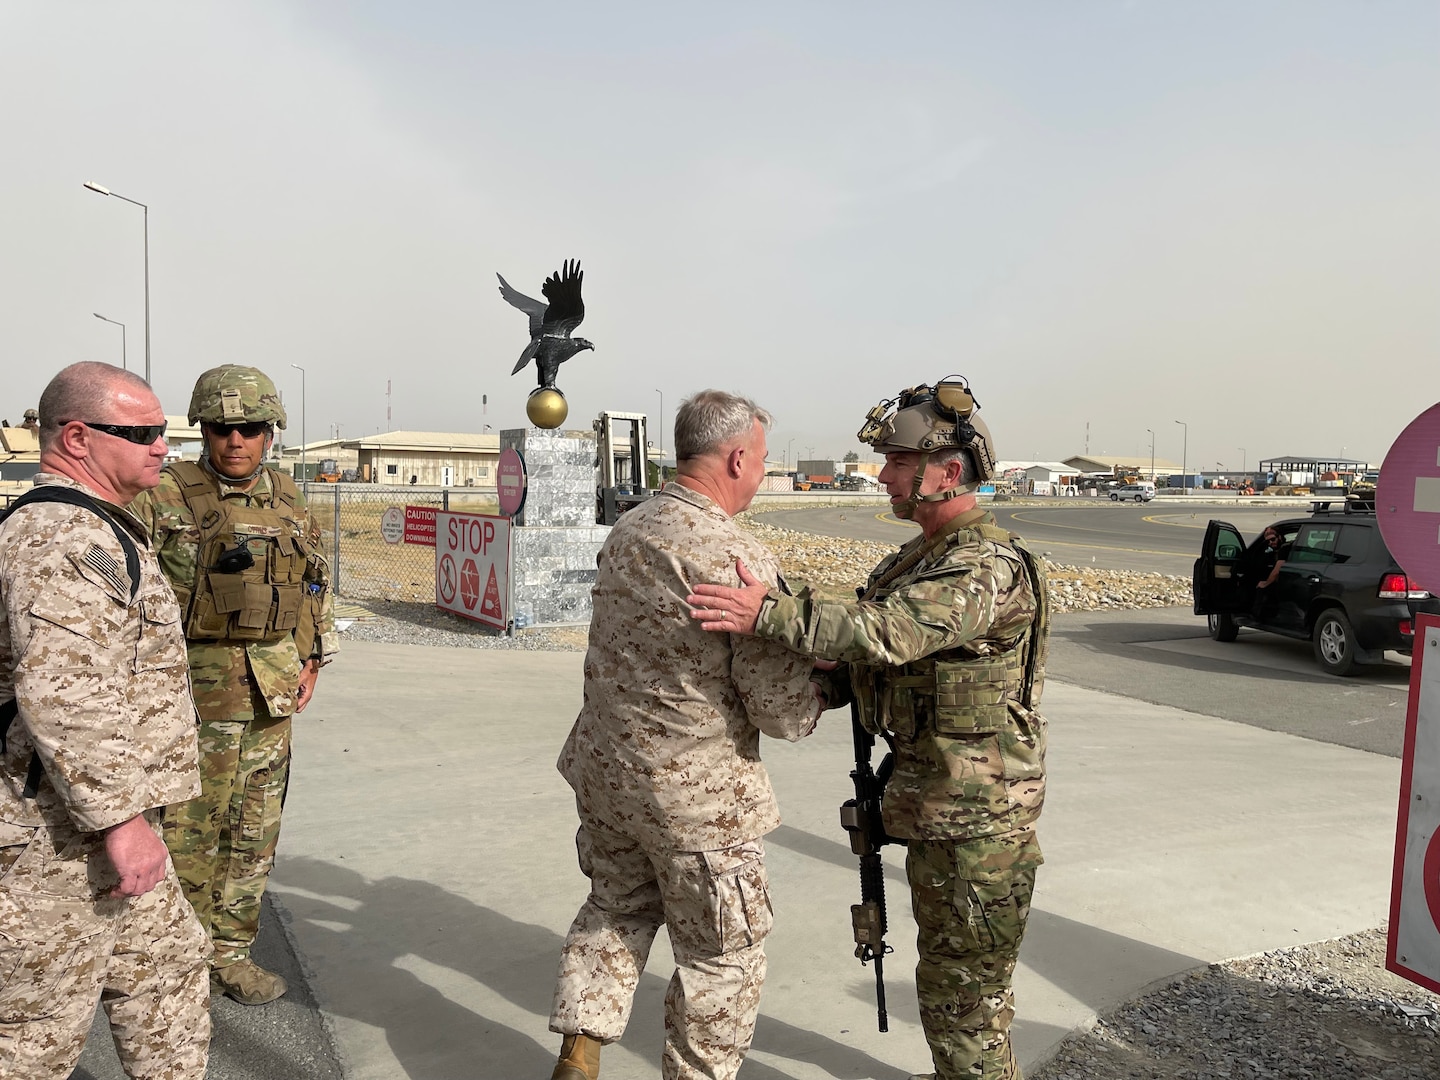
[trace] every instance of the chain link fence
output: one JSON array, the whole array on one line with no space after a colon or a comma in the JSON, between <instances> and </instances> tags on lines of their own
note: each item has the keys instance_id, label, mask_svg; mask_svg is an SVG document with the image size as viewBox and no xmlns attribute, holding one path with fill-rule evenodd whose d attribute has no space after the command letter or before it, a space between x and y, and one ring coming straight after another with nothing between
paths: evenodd
<instances>
[{"instance_id":1,"label":"chain link fence","mask_svg":"<svg viewBox=\"0 0 1440 1080\"><path fill-rule=\"evenodd\" d=\"M444 510L496 514L498 507L494 494L442 488L404 487L309 482L302 486L310 511L319 523L333 571L335 596L350 601L384 600L435 603L435 548L426 545L387 541L382 532L382 518L389 507L418 506Z\"/></svg>"}]
</instances>

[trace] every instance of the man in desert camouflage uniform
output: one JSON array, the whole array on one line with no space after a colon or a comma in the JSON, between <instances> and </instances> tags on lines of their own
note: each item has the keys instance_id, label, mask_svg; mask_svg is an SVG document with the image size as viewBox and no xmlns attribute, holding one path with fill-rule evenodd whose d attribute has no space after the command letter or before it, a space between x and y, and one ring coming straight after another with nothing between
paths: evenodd
<instances>
[{"instance_id":1,"label":"man in desert camouflage uniform","mask_svg":"<svg viewBox=\"0 0 1440 1080\"><path fill-rule=\"evenodd\" d=\"M278 427L284 429L287 417L272 381L255 368L227 364L203 373L195 385L188 416L203 427L204 451L199 462L175 462L166 468L157 487L139 498L132 509L150 530L161 566L180 600L200 729L202 795L170 811L164 834L185 891L215 945L211 984L244 1005L264 1004L286 993L286 981L251 960L265 886L274 861L290 764L291 717L309 704L321 666L335 650L329 574L316 525L294 481L263 463Z\"/></svg>"},{"instance_id":2,"label":"man in desert camouflage uniform","mask_svg":"<svg viewBox=\"0 0 1440 1080\"><path fill-rule=\"evenodd\" d=\"M208 942L181 890L160 834L160 809L199 792L194 712L188 685L179 611L139 523L121 507L157 481L166 450L164 411L142 378L107 365L89 362L65 368L40 397L41 470L33 487L0 519L0 848L0 1080L60 1080L71 1075L102 999L126 1076L148 1080L201 1080L206 1071L209 1037Z\"/></svg>"},{"instance_id":3,"label":"man in desert camouflage uniform","mask_svg":"<svg viewBox=\"0 0 1440 1080\"><path fill-rule=\"evenodd\" d=\"M921 1017L939 1080L1018 1078L1008 1032L1014 1011L1011 984L1041 854L1034 831L1044 796L1045 720L1039 711L1048 628L1048 604L1043 568L1021 543L976 506L973 490L995 474L994 443L963 380L909 389L872 410L858 437L886 456L880 476L898 516L914 519L923 533L877 566L858 601L804 587L791 596L741 573L747 587L701 586L689 600L706 629L729 634L752 633L814 657L843 662L825 681L827 705L857 700L863 725L893 745L894 769L881 806L886 833L908 844L907 869L918 932L917 986Z\"/></svg>"},{"instance_id":4,"label":"man in desert camouflage uniform","mask_svg":"<svg viewBox=\"0 0 1440 1080\"><path fill-rule=\"evenodd\" d=\"M565 1036L553 1080L596 1080L601 1045L619 1039L626 1027L636 987L658 928L666 924L677 966L665 999L665 1040L660 1071L665 1080L735 1077L752 1039L765 972L764 940L773 922L761 838L780 824L776 802L759 755L759 734L795 741L812 731L820 709L810 660L773 643L706 635L690 621L684 599L694 582L732 577L737 558L750 562L765 581L777 581L778 568L771 554L730 520L751 502L765 472L767 413L747 399L709 389L683 402L676 415L677 481L619 518L599 554L581 712L559 758L559 769L575 791L579 816L577 854L592 887L566 938L551 1014L550 1029Z\"/></svg>"}]
</instances>

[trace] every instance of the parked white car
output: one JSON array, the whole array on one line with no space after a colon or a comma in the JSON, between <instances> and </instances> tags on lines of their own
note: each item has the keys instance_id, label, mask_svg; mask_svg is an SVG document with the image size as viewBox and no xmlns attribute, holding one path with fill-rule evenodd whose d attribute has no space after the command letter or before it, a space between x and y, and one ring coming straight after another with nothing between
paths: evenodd
<instances>
[{"instance_id":1,"label":"parked white car","mask_svg":"<svg viewBox=\"0 0 1440 1080\"><path fill-rule=\"evenodd\" d=\"M1121 486L1110 491L1110 500L1115 501L1127 501L1132 500L1138 503L1151 501L1156 495L1155 484L1148 482L1140 482Z\"/></svg>"}]
</instances>

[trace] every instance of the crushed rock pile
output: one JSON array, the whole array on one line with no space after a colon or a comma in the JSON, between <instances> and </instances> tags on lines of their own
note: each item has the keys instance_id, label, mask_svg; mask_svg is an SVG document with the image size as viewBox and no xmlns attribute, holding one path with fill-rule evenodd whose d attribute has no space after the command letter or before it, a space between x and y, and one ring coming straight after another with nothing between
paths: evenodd
<instances>
[{"instance_id":1,"label":"crushed rock pile","mask_svg":"<svg viewBox=\"0 0 1440 1080\"><path fill-rule=\"evenodd\" d=\"M1325 1080L1334 1077L1363 1077L1378 1080L1433 1080L1440 1075L1440 997L1385 970L1385 927L1358 934L1210 965L1198 969L1115 1010L1086 1031L1068 1037L1052 1060L1027 1074L1034 1080Z\"/></svg>"}]
</instances>

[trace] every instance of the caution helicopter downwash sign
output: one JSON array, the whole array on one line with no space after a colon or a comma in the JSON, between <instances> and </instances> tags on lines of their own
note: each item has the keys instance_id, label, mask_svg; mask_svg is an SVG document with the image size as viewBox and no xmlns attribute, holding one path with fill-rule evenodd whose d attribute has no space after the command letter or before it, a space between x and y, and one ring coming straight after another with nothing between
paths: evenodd
<instances>
[{"instance_id":1,"label":"caution helicopter downwash sign","mask_svg":"<svg viewBox=\"0 0 1440 1080\"><path fill-rule=\"evenodd\" d=\"M436 516L436 606L501 630L506 630L510 608L510 520L499 516L440 511Z\"/></svg>"}]
</instances>

